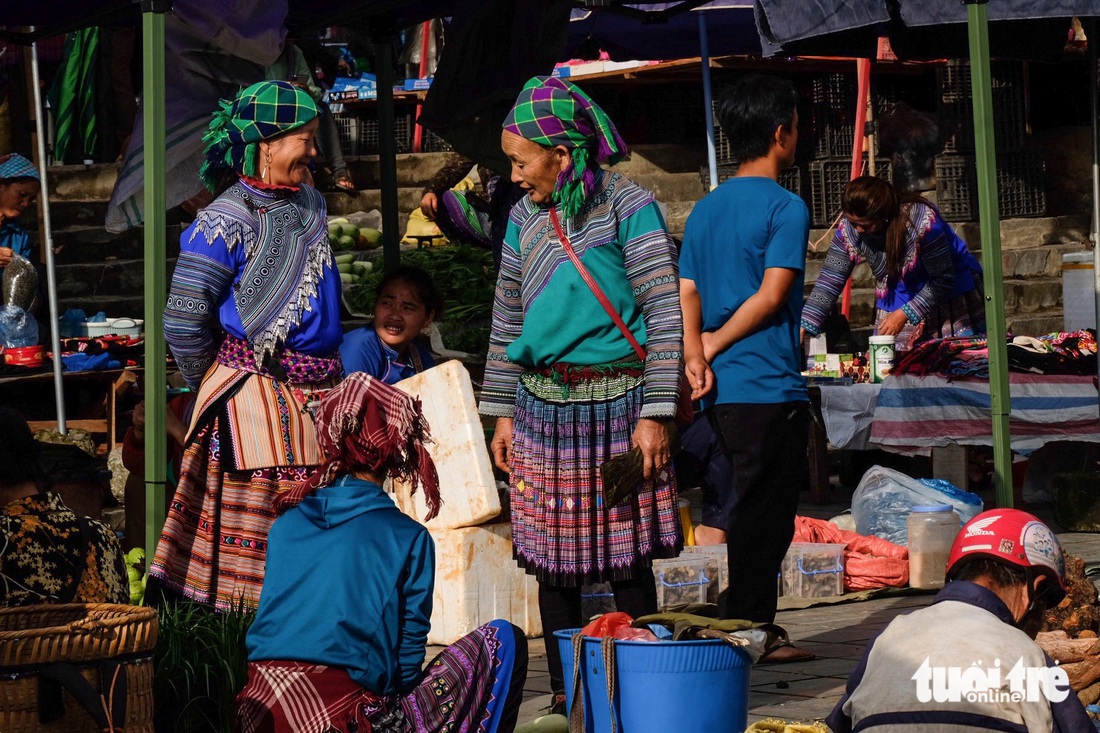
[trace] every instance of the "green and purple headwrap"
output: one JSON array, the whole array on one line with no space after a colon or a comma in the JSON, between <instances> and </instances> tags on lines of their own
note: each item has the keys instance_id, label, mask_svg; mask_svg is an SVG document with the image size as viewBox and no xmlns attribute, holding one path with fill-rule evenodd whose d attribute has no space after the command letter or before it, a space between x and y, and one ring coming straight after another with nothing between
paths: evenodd
<instances>
[{"instance_id":1,"label":"green and purple headwrap","mask_svg":"<svg viewBox=\"0 0 1100 733\"><path fill-rule=\"evenodd\" d=\"M221 100L219 110L214 113L208 132L203 136L205 160L200 169L199 177L208 190L215 192L224 170L230 169L248 177L257 177L258 143L302 126L319 116L317 105L306 91L285 81L264 81L252 85L241 91L233 101Z\"/></svg>"},{"instance_id":2,"label":"green and purple headwrap","mask_svg":"<svg viewBox=\"0 0 1100 733\"><path fill-rule=\"evenodd\" d=\"M552 199L566 217L571 218L581 211L585 202L594 192L599 164L613 165L629 156L628 148L609 117L587 94L571 83L555 77L539 76L530 79L525 85L503 124L504 129L526 139L547 147L562 145L571 150L571 164L559 174Z\"/></svg>"}]
</instances>

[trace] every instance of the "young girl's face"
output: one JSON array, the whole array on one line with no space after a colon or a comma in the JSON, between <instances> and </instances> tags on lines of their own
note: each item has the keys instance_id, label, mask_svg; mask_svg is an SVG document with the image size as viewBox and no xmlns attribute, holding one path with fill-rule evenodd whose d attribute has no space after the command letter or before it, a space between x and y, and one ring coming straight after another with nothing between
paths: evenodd
<instances>
[{"instance_id":1,"label":"young girl's face","mask_svg":"<svg viewBox=\"0 0 1100 733\"><path fill-rule=\"evenodd\" d=\"M386 284L379 294L374 311L374 327L381 340L392 349L400 353L420 332L431 324L434 315L416 293L415 289L402 279L396 279Z\"/></svg>"}]
</instances>

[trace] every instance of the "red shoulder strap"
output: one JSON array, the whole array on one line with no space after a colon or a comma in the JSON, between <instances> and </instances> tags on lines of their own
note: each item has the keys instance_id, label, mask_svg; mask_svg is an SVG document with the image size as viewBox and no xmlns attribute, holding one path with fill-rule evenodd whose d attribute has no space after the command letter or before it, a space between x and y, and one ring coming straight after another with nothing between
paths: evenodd
<instances>
[{"instance_id":1,"label":"red shoulder strap","mask_svg":"<svg viewBox=\"0 0 1100 733\"><path fill-rule=\"evenodd\" d=\"M578 271L581 277L588 286L614 323L631 345L638 356L644 364L646 358L646 350L640 345L606 295L599 286L573 249L562 228L556 207L550 207L549 215L563 249Z\"/></svg>"}]
</instances>

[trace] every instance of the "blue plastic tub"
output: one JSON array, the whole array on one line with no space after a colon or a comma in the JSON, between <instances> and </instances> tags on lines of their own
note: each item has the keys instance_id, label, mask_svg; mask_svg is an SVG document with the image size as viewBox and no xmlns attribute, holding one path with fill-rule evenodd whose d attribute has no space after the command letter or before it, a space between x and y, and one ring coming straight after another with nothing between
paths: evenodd
<instances>
[{"instance_id":1,"label":"blue plastic tub","mask_svg":"<svg viewBox=\"0 0 1100 733\"><path fill-rule=\"evenodd\" d=\"M584 637L580 669L585 705L585 729L587 733L610 733L612 713L619 733L648 733L652 731L704 731L708 733L741 733L747 726L749 680L752 661L747 653L721 640L665 641L657 642L615 641L617 676L614 697L609 708L605 668L599 638ZM571 710L573 691L573 636L577 628L555 632L563 661L567 706Z\"/></svg>"}]
</instances>

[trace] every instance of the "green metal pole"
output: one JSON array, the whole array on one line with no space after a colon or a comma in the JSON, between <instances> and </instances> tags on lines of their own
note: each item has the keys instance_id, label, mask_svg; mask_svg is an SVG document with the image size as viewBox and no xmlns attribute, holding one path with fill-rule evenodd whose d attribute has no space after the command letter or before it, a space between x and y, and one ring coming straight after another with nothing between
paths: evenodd
<instances>
[{"instance_id":1,"label":"green metal pole","mask_svg":"<svg viewBox=\"0 0 1100 733\"><path fill-rule=\"evenodd\" d=\"M1010 398L1007 364L1006 329L994 131L987 7L984 0L966 0L967 7L977 170L978 196L982 244L981 248L986 304L986 317L990 374L989 380L994 456L994 481L997 506L1004 508L1013 506L1012 463L1009 426Z\"/></svg>"},{"instance_id":2,"label":"green metal pole","mask_svg":"<svg viewBox=\"0 0 1100 733\"><path fill-rule=\"evenodd\" d=\"M165 14L170 8L169 0L144 0L142 4L143 30L143 71L144 199L144 236L145 400L146 416L145 437L146 547L147 557L151 559L166 516L166 412L167 406L165 356L166 348L163 336L162 311L166 300L166 139L165 44Z\"/></svg>"},{"instance_id":3,"label":"green metal pole","mask_svg":"<svg viewBox=\"0 0 1100 733\"><path fill-rule=\"evenodd\" d=\"M396 143L395 138L395 106L393 92L394 71L393 66L393 29L379 28L372 40L377 86L377 111L379 127L379 160L383 233L383 260L385 272L389 272L400 264L400 236L398 219Z\"/></svg>"}]
</instances>

